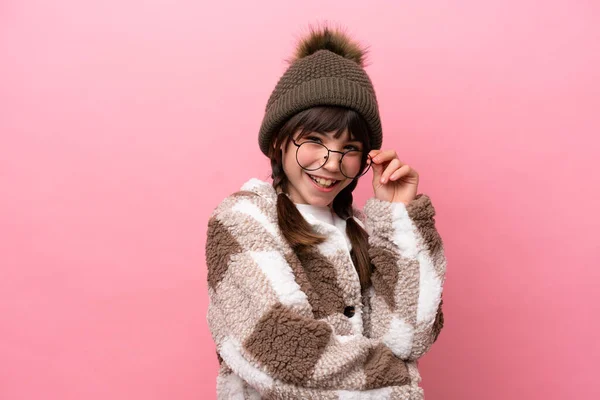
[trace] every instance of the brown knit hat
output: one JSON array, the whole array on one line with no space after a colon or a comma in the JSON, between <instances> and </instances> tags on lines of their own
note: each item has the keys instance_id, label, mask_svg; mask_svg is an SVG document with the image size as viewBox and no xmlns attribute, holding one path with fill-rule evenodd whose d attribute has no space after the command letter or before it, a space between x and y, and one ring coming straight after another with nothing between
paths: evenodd
<instances>
[{"instance_id":1,"label":"brown knit hat","mask_svg":"<svg viewBox=\"0 0 600 400\"><path fill-rule=\"evenodd\" d=\"M370 127L370 142L372 149L380 149L382 142L382 132L376 96L372 83L365 71L363 63L366 51L342 32L325 27L317 30L311 30L310 34L300 42L289 67L279 80L268 101L259 134L259 144L262 152L267 156L272 138L283 124L296 113L315 106L342 106L352 109L361 114Z\"/></svg>"}]
</instances>

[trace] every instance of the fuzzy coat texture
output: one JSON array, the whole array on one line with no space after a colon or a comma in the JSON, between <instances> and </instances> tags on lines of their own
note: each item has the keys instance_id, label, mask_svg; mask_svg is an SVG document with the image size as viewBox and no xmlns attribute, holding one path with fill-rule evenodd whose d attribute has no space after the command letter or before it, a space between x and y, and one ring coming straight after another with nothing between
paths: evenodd
<instances>
[{"instance_id":1,"label":"fuzzy coat texture","mask_svg":"<svg viewBox=\"0 0 600 400\"><path fill-rule=\"evenodd\" d=\"M409 204L387 202L372 198L367 201L363 212L355 210L355 218L369 232L369 253L373 266L372 285L362 292L344 235L335 227L308 216L307 220L316 232L327 236L326 242L295 252L286 242L278 226L276 207L277 195L271 184L252 178L236 193L223 200L213 212L209 221L206 248L208 275L209 306L207 318L220 363L217 385L218 399L423 399L417 360L428 351L437 338L443 325L442 296L446 265L442 241L435 227L435 211L428 195L420 194Z\"/></svg>"}]
</instances>

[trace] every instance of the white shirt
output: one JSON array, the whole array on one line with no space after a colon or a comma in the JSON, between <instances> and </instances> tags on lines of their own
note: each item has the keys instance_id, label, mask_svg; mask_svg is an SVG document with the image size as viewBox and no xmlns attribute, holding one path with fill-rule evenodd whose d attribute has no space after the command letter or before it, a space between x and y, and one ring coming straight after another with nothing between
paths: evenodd
<instances>
[{"instance_id":1,"label":"white shirt","mask_svg":"<svg viewBox=\"0 0 600 400\"><path fill-rule=\"evenodd\" d=\"M352 249L351 248L351 244L349 239L346 233L346 221L341 218L331 209L327 206L318 206L306 204L296 204L295 202L296 207L305 218L308 213L320 221L328 224L334 226L340 230L346 240L348 246L348 250Z\"/></svg>"}]
</instances>

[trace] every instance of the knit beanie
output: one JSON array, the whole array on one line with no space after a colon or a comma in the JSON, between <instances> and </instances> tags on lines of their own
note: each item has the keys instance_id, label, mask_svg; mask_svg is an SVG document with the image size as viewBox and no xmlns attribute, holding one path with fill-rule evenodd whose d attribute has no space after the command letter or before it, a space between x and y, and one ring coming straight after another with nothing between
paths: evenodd
<instances>
[{"instance_id":1,"label":"knit beanie","mask_svg":"<svg viewBox=\"0 0 600 400\"><path fill-rule=\"evenodd\" d=\"M300 42L288 68L279 80L268 101L259 134L259 147L266 156L273 137L287 120L297 113L314 106L340 106L352 109L364 118L370 129L370 143L372 149L380 149L382 142L382 131L376 95L371 81L364 69L365 50L341 31L327 28L313 30Z\"/></svg>"}]
</instances>

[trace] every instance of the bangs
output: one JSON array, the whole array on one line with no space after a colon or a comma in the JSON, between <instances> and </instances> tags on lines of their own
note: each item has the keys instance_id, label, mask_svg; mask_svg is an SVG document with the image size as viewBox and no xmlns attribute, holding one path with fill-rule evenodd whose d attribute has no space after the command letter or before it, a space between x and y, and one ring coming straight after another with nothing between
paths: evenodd
<instances>
[{"instance_id":1,"label":"bangs","mask_svg":"<svg viewBox=\"0 0 600 400\"><path fill-rule=\"evenodd\" d=\"M292 134L300 130L299 139L312 132L317 132L323 134L333 132L335 139L340 138L347 129L349 136L347 141L360 141L364 147L370 150L368 126L362 117L354 110L342 107L324 106L308 109L303 111L294 116L290 122L294 125L289 127Z\"/></svg>"}]
</instances>

